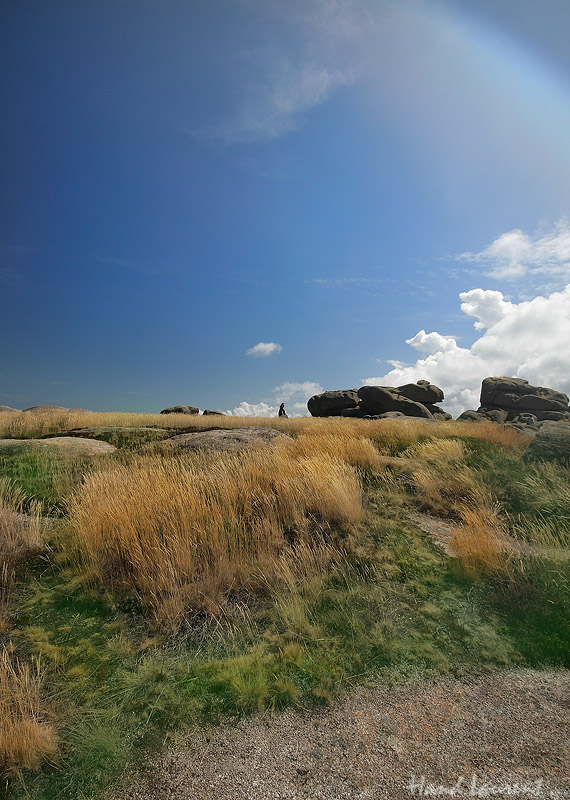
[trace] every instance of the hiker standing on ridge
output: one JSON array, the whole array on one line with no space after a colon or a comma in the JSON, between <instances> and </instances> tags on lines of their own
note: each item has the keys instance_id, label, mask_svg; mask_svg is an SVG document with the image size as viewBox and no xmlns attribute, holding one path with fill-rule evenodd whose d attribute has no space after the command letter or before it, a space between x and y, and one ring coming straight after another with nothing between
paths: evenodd
<instances>
[{"instance_id":1,"label":"hiker standing on ridge","mask_svg":"<svg viewBox=\"0 0 570 800\"><path fill-rule=\"evenodd\" d=\"M284 404L282 402L279 408L278 416L281 417L288 418L288 416L285 411Z\"/></svg>"}]
</instances>

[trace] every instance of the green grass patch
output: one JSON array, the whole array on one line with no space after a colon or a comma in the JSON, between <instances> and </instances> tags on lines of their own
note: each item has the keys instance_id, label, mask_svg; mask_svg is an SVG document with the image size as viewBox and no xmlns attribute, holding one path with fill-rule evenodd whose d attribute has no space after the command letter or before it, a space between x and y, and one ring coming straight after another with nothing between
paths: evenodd
<instances>
[{"instance_id":1,"label":"green grass patch","mask_svg":"<svg viewBox=\"0 0 570 800\"><path fill-rule=\"evenodd\" d=\"M93 463L93 459L74 456L52 449L43 448L32 445L4 446L0 448L0 476L7 478L25 494L29 501L36 500L42 504L44 514L62 512L67 498Z\"/></svg>"}]
</instances>

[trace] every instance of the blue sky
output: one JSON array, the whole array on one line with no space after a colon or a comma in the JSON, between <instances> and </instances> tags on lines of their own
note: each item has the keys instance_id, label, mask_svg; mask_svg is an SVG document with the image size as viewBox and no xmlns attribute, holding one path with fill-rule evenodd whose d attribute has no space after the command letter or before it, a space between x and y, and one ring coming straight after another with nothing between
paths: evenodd
<instances>
[{"instance_id":1,"label":"blue sky","mask_svg":"<svg viewBox=\"0 0 570 800\"><path fill-rule=\"evenodd\" d=\"M439 382L453 412L474 404L481 378L498 370L569 390L570 279L570 4L565 0L373 1L297 0L52 0L5 0L0 11L1 104L0 157L2 200L0 232L0 403L20 408L40 403L102 410L155 411L178 402L242 413L274 413L281 399L293 413L304 413L306 397L318 390L426 378Z\"/></svg>"}]
</instances>

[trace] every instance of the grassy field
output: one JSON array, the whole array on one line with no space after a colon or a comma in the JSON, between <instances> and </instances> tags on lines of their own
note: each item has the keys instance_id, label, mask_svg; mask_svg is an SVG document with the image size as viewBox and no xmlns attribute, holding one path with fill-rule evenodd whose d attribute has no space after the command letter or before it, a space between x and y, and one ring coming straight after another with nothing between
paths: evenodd
<instances>
[{"instance_id":1,"label":"grassy field","mask_svg":"<svg viewBox=\"0 0 570 800\"><path fill-rule=\"evenodd\" d=\"M117 452L89 460L29 446L0 449L0 768L4 790L15 797L42 799L99 797L128 766L135 766L184 726L292 703L308 705L328 702L339 690L364 681L395 681L411 674L480 671L516 665L570 666L570 561L563 556L570 547L570 469L522 461L526 438L494 423L424 423L418 420L246 419L74 412L69 414L0 414L0 437L26 439L99 426L133 428L133 435L116 434ZM167 427L173 431L269 424L289 435L261 448L238 454L182 453L135 429ZM453 523L452 559L410 520L411 511Z\"/></svg>"}]
</instances>

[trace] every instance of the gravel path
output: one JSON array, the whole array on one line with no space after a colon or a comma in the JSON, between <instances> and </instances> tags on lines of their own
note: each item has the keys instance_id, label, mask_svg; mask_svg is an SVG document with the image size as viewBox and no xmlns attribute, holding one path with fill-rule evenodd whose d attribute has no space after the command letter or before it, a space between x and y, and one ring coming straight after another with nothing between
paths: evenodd
<instances>
[{"instance_id":1,"label":"gravel path","mask_svg":"<svg viewBox=\"0 0 570 800\"><path fill-rule=\"evenodd\" d=\"M570 798L570 671L547 672L520 670L460 679L448 678L353 690L322 710L269 713L218 727L192 732L121 794L114 794L114 800L333 800L406 799L413 797L509 797Z\"/></svg>"}]
</instances>

